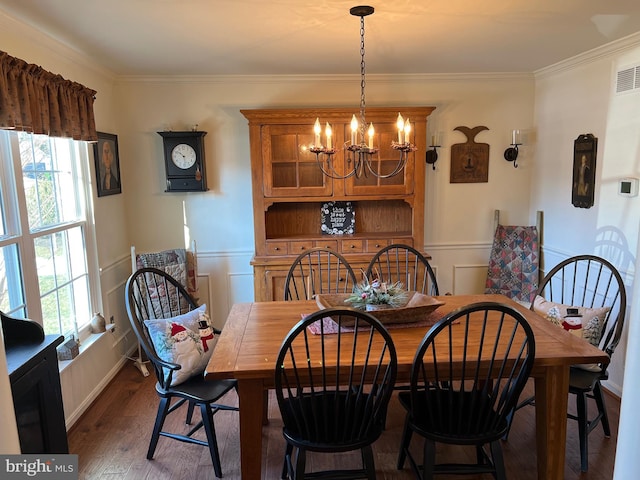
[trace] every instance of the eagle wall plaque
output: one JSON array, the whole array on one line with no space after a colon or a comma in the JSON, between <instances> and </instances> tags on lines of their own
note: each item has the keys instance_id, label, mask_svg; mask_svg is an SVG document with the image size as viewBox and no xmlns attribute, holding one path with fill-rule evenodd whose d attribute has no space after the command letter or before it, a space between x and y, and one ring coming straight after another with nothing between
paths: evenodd
<instances>
[{"instance_id":1,"label":"eagle wall plaque","mask_svg":"<svg viewBox=\"0 0 640 480\"><path fill-rule=\"evenodd\" d=\"M488 182L489 144L483 143L476 143L474 139L477 134L485 130L490 130L485 126L479 126L472 128L463 126L459 126L453 129L461 132L466 135L467 139L466 143L453 144L451 148L451 158L450 183L477 183Z\"/></svg>"}]
</instances>

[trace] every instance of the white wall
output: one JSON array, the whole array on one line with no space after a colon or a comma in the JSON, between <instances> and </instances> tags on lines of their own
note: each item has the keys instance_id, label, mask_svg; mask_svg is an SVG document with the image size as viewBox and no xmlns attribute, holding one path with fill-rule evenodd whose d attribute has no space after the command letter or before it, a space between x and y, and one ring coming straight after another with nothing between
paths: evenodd
<instances>
[{"instance_id":1,"label":"white wall","mask_svg":"<svg viewBox=\"0 0 640 480\"><path fill-rule=\"evenodd\" d=\"M627 198L617 195L618 180L623 177L640 177L640 89L624 94L615 94L615 73L626 66L640 64L640 35L636 35L610 53L601 55L595 51L590 60L570 69L552 68L538 75L536 91L536 127L538 138L536 161L541 167L536 168L532 191L532 209L545 209L545 261L550 267L566 256L579 253L593 253L604 256L619 268L627 286L629 312L621 344L616 351L609 369L610 375L607 387L621 395L623 388L614 476L616 480L636 477L640 463L637 453L640 428L640 417L637 413L637 400L640 393L640 280L635 274L640 265L640 239L639 235L640 197ZM572 207L570 201L571 168L573 141L581 133L592 133L599 139L597 157L596 194L594 207L587 210Z\"/></svg>"},{"instance_id":2,"label":"white wall","mask_svg":"<svg viewBox=\"0 0 640 480\"><path fill-rule=\"evenodd\" d=\"M124 181L136 184L135 199L126 210L132 241L139 250L153 251L183 244L184 226L197 242L199 255L219 258L215 265L199 264L199 273L209 278L208 285L220 284L209 292L212 298L224 300L213 317L225 318L230 297L238 298L238 292L230 292L225 285L237 285L241 297L251 299L253 287L249 262L254 251L248 125L240 109L355 105L358 101L359 76L327 76L323 77L216 77L143 79L119 79L116 91L123 135L120 144ZM529 131L533 124L533 77L529 75L385 76L367 76L367 105L424 105L437 107L429 130L436 126L443 139L435 172L428 167L427 179L425 239L443 290L449 292L482 291L493 233L493 211L497 208L505 211L505 219L514 222L529 222L529 181L532 163L530 147L523 146L518 170L502 158L513 128ZM162 139L156 132L165 129L189 129L194 124L208 132L205 141L209 192L203 193L165 193ZM484 124L489 130L478 135L475 141L490 143L489 183L449 184L450 144L465 142L464 134L452 131L457 126L473 127ZM226 257L234 259L227 262L220 261Z\"/></svg>"},{"instance_id":3,"label":"white wall","mask_svg":"<svg viewBox=\"0 0 640 480\"><path fill-rule=\"evenodd\" d=\"M585 60L569 66L563 64L540 71L536 78L535 117L536 151L532 182L531 211L541 210L545 211L543 260L548 269L568 256L585 253L600 255L608 259L617 267L624 279L630 297L638 251L638 219L640 215L640 197L628 198L617 194L618 182L621 178L631 176L640 177L640 89L630 94L614 95L615 73L621 66L640 62L640 35L622 49L602 49L585 56ZM590 209L576 208L571 204L573 142L578 136L589 132L598 138L595 203ZM613 358L607 387L620 396L622 392L626 337L626 328L623 339Z\"/></svg>"}]
</instances>

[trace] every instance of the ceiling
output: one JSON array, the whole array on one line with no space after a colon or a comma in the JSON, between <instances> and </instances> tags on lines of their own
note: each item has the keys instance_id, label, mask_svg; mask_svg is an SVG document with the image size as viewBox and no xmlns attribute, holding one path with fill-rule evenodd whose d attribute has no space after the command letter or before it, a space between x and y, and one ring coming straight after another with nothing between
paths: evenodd
<instances>
[{"instance_id":1,"label":"ceiling","mask_svg":"<svg viewBox=\"0 0 640 480\"><path fill-rule=\"evenodd\" d=\"M349 14L349 9L358 3L342 0L0 0L0 11L37 28L53 38L85 54L116 75L258 75L281 74L356 74L360 72L360 19ZM640 0L387 0L370 4L377 10L365 19L366 73L452 73L531 72L640 31Z\"/></svg>"}]
</instances>

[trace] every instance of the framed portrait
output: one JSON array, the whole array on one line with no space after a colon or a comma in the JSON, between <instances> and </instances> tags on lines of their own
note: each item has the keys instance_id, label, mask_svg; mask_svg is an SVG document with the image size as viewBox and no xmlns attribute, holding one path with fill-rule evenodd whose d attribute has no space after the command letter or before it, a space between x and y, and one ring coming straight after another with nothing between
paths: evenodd
<instances>
[{"instance_id":1,"label":"framed portrait","mask_svg":"<svg viewBox=\"0 0 640 480\"><path fill-rule=\"evenodd\" d=\"M96 176L97 196L99 197L121 193L121 173L119 163L118 143L116 135L102 132L97 132L98 140L94 145L94 156Z\"/></svg>"},{"instance_id":2,"label":"framed portrait","mask_svg":"<svg viewBox=\"0 0 640 480\"><path fill-rule=\"evenodd\" d=\"M572 203L575 207L582 208L591 208L594 204L595 178L597 143L597 138L590 134L581 134L574 142L573 174L572 191Z\"/></svg>"}]
</instances>

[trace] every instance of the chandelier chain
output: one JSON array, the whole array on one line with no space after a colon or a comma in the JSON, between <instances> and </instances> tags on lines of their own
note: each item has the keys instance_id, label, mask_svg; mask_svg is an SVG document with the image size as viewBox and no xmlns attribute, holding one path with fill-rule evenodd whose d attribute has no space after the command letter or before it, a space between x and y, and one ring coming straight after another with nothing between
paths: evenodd
<instances>
[{"instance_id":1,"label":"chandelier chain","mask_svg":"<svg viewBox=\"0 0 640 480\"><path fill-rule=\"evenodd\" d=\"M361 39L360 46L361 61L360 68L361 79L360 118L360 133L362 141L364 143L366 125L365 116L366 101L365 100L365 75L366 71L365 66L365 21L364 16L360 16L361 22L360 35Z\"/></svg>"}]
</instances>

